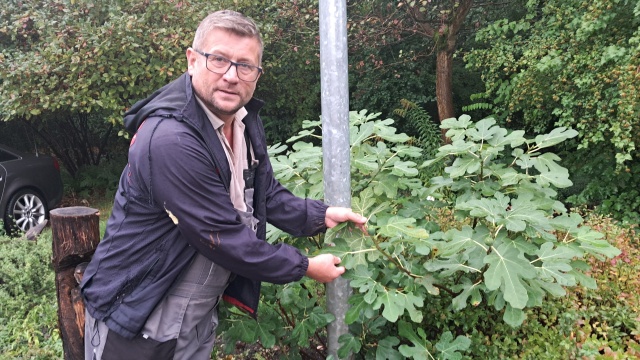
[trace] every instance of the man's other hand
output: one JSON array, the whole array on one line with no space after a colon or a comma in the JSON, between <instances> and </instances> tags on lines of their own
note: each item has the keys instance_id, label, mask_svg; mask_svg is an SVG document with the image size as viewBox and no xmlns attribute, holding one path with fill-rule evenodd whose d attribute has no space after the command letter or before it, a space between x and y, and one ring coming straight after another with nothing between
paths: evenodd
<instances>
[{"instance_id":1,"label":"man's other hand","mask_svg":"<svg viewBox=\"0 0 640 360\"><path fill-rule=\"evenodd\" d=\"M309 259L309 263L306 275L307 276L321 283L327 283L332 281L345 272L345 268L342 266L337 266L341 261L341 259L331 254L322 254Z\"/></svg>"},{"instance_id":2,"label":"man's other hand","mask_svg":"<svg viewBox=\"0 0 640 360\"><path fill-rule=\"evenodd\" d=\"M325 217L325 223L328 228L332 228L341 223L346 221L350 221L353 223L365 233L366 233L366 224L368 220L367 218L359 214L353 212L351 209L342 207L329 207L326 212Z\"/></svg>"}]
</instances>

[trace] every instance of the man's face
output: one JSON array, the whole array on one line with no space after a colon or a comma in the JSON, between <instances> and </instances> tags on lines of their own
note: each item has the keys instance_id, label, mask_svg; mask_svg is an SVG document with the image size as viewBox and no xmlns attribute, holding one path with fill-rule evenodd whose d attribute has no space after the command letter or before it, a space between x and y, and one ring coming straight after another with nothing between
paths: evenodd
<instances>
[{"instance_id":1,"label":"man's face","mask_svg":"<svg viewBox=\"0 0 640 360\"><path fill-rule=\"evenodd\" d=\"M206 66L206 57L189 48L186 53L188 62L188 72L192 77L192 84L195 92L208 108L221 119L226 122L232 120L235 113L251 99L255 90L257 81L251 82L244 81L238 78L236 66L232 66L225 74L219 74L209 71ZM205 41L198 50L205 53L215 54L236 62L259 66L260 43L257 39L248 37L241 37L225 30L215 29L208 34Z\"/></svg>"}]
</instances>

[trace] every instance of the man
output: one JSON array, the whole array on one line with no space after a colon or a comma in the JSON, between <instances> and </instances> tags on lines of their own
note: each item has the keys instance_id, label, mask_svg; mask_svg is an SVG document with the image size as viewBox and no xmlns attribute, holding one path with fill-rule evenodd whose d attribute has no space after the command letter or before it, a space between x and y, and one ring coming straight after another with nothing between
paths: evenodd
<instances>
[{"instance_id":1,"label":"man","mask_svg":"<svg viewBox=\"0 0 640 360\"><path fill-rule=\"evenodd\" d=\"M105 234L85 272L81 287L87 311L85 346L87 359L208 359L214 343L218 302L221 297L255 316L261 281L284 283L300 280L305 275L320 282L330 282L344 272L337 257L327 254L309 258L287 244L270 245L265 241L267 221L295 236L311 236L345 221L351 221L364 230L366 219L346 208L330 207L317 200L296 198L275 180L267 154L264 131L258 113L262 103L252 97L261 73L262 39L253 21L234 11L219 11L210 15L199 25L191 48L186 51L188 72L132 107L125 117L125 126L135 134L131 141L128 164L123 173Z\"/></svg>"}]
</instances>

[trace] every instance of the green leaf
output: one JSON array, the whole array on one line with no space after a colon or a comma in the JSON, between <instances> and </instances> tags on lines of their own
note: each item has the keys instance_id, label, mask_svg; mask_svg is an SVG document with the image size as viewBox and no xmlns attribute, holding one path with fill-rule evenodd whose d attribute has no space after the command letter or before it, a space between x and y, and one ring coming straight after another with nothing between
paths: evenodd
<instances>
[{"instance_id":1,"label":"green leaf","mask_svg":"<svg viewBox=\"0 0 640 360\"><path fill-rule=\"evenodd\" d=\"M335 320L335 316L330 313L325 313L323 309L319 307L314 307L309 316L309 321L313 326L316 329L324 327L330 323Z\"/></svg>"},{"instance_id":2,"label":"green leaf","mask_svg":"<svg viewBox=\"0 0 640 360\"><path fill-rule=\"evenodd\" d=\"M458 157L450 167L445 168L445 172L449 173L452 178L456 178L464 176L467 174L472 174L478 171L482 164L480 158L471 156L467 156L465 157Z\"/></svg>"},{"instance_id":3,"label":"green leaf","mask_svg":"<svg viewBox=\"0 0 640 360\"><path fill-rule=\"evenodd\" d=\"M359 339L355 337L350 333L345 333L338 338L338 340L340 347L337 354L341 359L346 358L351 354L355 354L359 353L362 345Z\"/></svg>"},{"instance_id":4,"label":"green leaf","mask_svg":"<svg viewBox=\"0 0 640 360\"><path fill-rule=\"evenodd\" d=\"M492 247L492 253L485 258L484 262L490 266L484 274L485 283L488 290L495 290L499 289L503 292L505 300L513 307L518 309L522 309L526 306L528 298L527 292L521 281L524 279L533 279L537 274L535 269L524 257L522 253L518 250L505 244L501 246L497 249Z\"/></svg>"},{"instance_id":5,"label":"green leaf","mask_svg":"<svg viewBox=\"0 0 640 360\"><path fill-rule=\"evenodd\" d=\"M590 254L597 255L603 255L609 258L612 258L620 255L621 251L610 244L607 240L603 240L604 235L591 229L586 226L584 226L573 232L571 234L579 245L579 248Z\"/></svg>"},{"instance_id":6,"label":"green leaf","mask_svg":"<svg viewBox=\"0 0 640 360\"><path fill-rule=\"evenodd\" d=\"M503 147L507 145L513 148L515 148L523 144L526 140L524 137L525 131L521 130L514 131L506 135L506 129L505 133L501 132L496 132L493 137L489 140L489 144L495 147Z\"/></svg>"},{"instance_id":7,"label":"green leaf","mask_svg":"<svg viewBox=\"0 0 640 360\"><path fill-rule=\"evenodd\" d=\"M378 121L375 123L376 131L375 130L376 135L389 142L398 143L406 143L410 138L409 136L403 133L399 134L396 133L396 129L388 125L393 123L393 119L388 119L385 121Z\"/></svg>"},{"instance_id":8,"label":"green leaf","mask_svg":"<svg viewBox=\"0 0 640 360\"><path fill-rule=\"evenodd\" d=\"M528 154L523 154L518 156L517 155L517 159L515 163L522 169L528 169L534 167L535 163L535 159L533 158ZM517 151L521 149L518 149L514 150L514 153L519 152Z\"/></svg>"},{"instance_id":9,"label":"green leaf","mask_svg":"<svg viewBox=\"0 0 640 360\"><path fill-rule=\"evenodd\" d=\"M272 348L275 344L275 328L276 324L272 322L256 322L256 334L262 345L266 348Z\"/></svg>"},{"instance_id":10,"label":"green leaf","mask_svg":"<svg viewBox=\"0 0 640 360\"><path fill-rule=\"evenodd\" d=\"M375 281L373 270L369 269L366 264L362 264L357 266L349 277L351 279L350 286L357 290L361 293L365 293L374 290L377 283L376 279Z\"/></svg>"},{"instance_id":11,"label":"green leaf","mask_svg":"<svg viewBox=\"0 0 640 360\"><path fill-rule=\"evenodd\" d=\"M424 268L428 271L434 272L438 271L442 271L440 275L445 277L450 276L455 273L459 271L466 273L481 273L482 271L479 267L475 267L468 264L469 256L466 252L461 254L457 254L447 259L443 260L438 259L429 261L424 264Z\"/></svg>"},{"instance_id":12,"label":"green leaf","mask_svg":"<svg viewBox=\"0 0 640 360\"><path fill-rule=\"evenodd\" d=\"M405 235L411 237L420 239L424 239L428 238L429 234L426 230L422 228L416 227L416 220L412 218L402 218L395 216L388 219L381 224L379 230L379 234L390 237L393 237Z\"/></svg>"},{"instance_id":13,"label":"green leaf","mask_svg":"<svg viewBox=\"0 0 640 360\"><path fill-rule=\"evenodd\" d=\"M549 242L543 244L535 254L539 256L533 264L541 263L538 269L539 275L542 279L555 279L560 285L569 286L575 286L575 278L568 273L573 269L570 264L573 258L580 255L580 253L566 246L562 246L554 247L553 243Z\"/></svg>"},{"instance_id":14,"label":"green leaf","mask_svg":"<svg viewBox=\"0 0 640 360\"><path fill-rule=\"evenodd\" d=\"M378 341L378 345L376 351L376 360L403 360L402 354L393 348L400 343L398 337L388 336Z\"/></svg>"},{"instance_id":15,"label":"green leaf","mask_svg":"<svg viewBox=\"0 0 640 360\"><path fill-rule=\"evenodd\" d=\"M390 176L388 179L384 179L383 181L375 180L371 182L371 186L375 194L379 196L383 195L389 198L396 198L398 191L398 184L397 179L393 180Z\"/></svg>"},{"instance_id":16,"label":"green leaf","mask_svg":"<svg viewBox=\"0 0 640 360\"><path fill-rule=\"evenodd\" d=\"M415 146L402 145L398 145L393 148L393 151L397 153L398 156L403 157L408 156L413 158L417 158L421 157L423 153L423 149L420 148Z\"/></svg>"},{"instance_id":17,"label":"green leaf","mask_svg":"<svg viewBox=\"0 0 640 360\"><path fill-rule=\"evenodd\" d=\"M452 118L444 119L441 123L441 128L452 129L466 129L472 125L471 117L469 115L463 114L458 119L454 118Z\"/></svg>"},{"instance_id":18,"label":"green leaf","mask_svg":"<svg viewBox=\"0 0 640 360\"><path fill-rule=\"evenodd\" d=\"M373 216L381 210L376 211L371 209L375 207L378 200L371 188L367 188L362 191L356 196L352 197L352 205L351 203L352 210L364 216L369 217ZM385 207L389 207L388 203L385 202Z\"/></svg>"},{"instance_id":19,"label":"green leaf","mask_svg":"<svg viewBox=\"0 0 640 360\"><path fill-rule=\"evenodd\" d=\"M468 142L463 140L455 140L450 144L445 145L439 148L439 156L468 154L469 153L476 153L480 147L479 145L472 142Z\"/></svg>"},{"instance_id":20,"label":"green leaf","mask_svg":"<svg viewBox=\"0 0 640 360\"><path fill-rule=\"evenodd\" d=\"M352 163L355 168L366 173L369 172L374 172L378 170L379 164L376 156L370 155L366 155L361 157L358 157L352 160Z\"/></svg>"},{"instance_id":21,"label":"green leaf","mask_svg":"<svg viewBox=\"0 0 640 360\"><path fill-rule=\"evenodd\" d=\"M412 325L403 321L398 322L399 335L410 341L413 346L405 345L400 345L399 348L400 353L407 358L411 358L415 360L420 360L433 359L433 355L429 352L430 342L426 339L426 335L423 329L421 328L414 329Z\"/></svg>"},{"instance_id":22,"label":"green leaf","mask_svg":"<svg viewBox=\"0 0 640 360\"><path fill-rule=\"evenodd\" d=\"M439 256L444 257L448 257L453 255L464 249L468 249L471 247L481 246L485 251L484 241L481 243L478 242L474 235L475 234L474 229L467 225L464 225L461 230L453 229L446 232L446 237L449 241L443 243L439 243Z\"/></svg>"},{"instance_id":23,"label":"green leaf","mask_svg":"<svg viewBox=\"0 0 640 360\"><path fill-rule=\"evenodd\" d=\"M509 199L504 197L504 195L498 193L492 198L488 198L474 199L457 204L457 208L461 210L467 210L472 217L485 218L491 223L495 223L498 219L503 218L507 210Z\"/></svg>"},{"instance_id":24,"label":"green leaf","mask_svg":"<svg viewBox=\"0 0 640 360\"><path fill-rule=\"evenodd\" d=\"M373 309L379 309L382 305L384 308L382 314L384 318L391 322L395 322L398 320L399 316L403 314L404 310L405 302L405 297L399 294L397 290L386 290L377 296L375 303L373 305Z\"/></svg>"},{"instance_id":25,"label":"green leaf","mask_svg":"<svg viewBox=\"0 0 640 360\"><path fill-rule=\"evenodd\" d=\"M369 318L373 316L373 310L371 304L366 302L364 299L364 295L360 294L355 294L349 297L349 302L350 306L345 315L345 324L352 324L356 322L363 314L365 318Z\"/></svg>"},{"instance_id":26,"label":"green leaf","mask_svg":"<svg viewBox=\"0 0 640 360\"><path fill-rule=\"evenodd\" d=\"M553 296L558 297L565 296L566 292L564 288L560 285L558 283L545 281L544 279L529 279L529 284L531 285L530 292L541 292L550 294ZM535 300L540 300L537 304L541 306L542 302L540 298ZM544 295L540 295L541 298Z\"/></svg>"},{"instance_id":27,"label":"green leaf","mask_svg":"<svg viewBox=\"0 0 640 360\"><path fill-rule=\"evenodd\" d=\"M576 280L577 284L578 284L585 287L589 289L597 289L597 285L596 280L581 272L575 269L567 273L573 276ZM574 265L575 267L575 263L574 261Z\"/></svg>"},{"instance_id":28,"label":"green leaf","mask_svg":"<svg viewBox=\"0 0 640 360\"><path fill-rule=\"evenodd\" d=\"M523 310L514 308L508 304L507 305L503 316L503 320L509 325L513 327L519 327L523 323L526 318L526 315Z\"/></svg>"},{"instance_id":29,"label":"green leaf","mask_svg":"<svg viewBox=\"0 0 640 360\"><path fill-rule=\"evenodd\" d=\"M537 177L537 182L542 186L546 186L550 183L559 188L564 188L569 187L574 184L569 179L569 174L567 169L555 163L561 159L556 155L551 153L547 153L537 157L533 163L535 167L540 173Z\"/></svg>"},{"instance_id":30,"label":"green leaf","mask_svg":"<svg viewBox=\"0 0 640 360\"><path fill-rule=\"evenodd\" d=\"M471 299L471 305L475 307L481 303L482 297L480 290L481 287L479 283L473 283L467 278L463 278L461 284L455 287L455 291L462 290L459 295L455 297L452 301L452 306L455 311L459 311L463 309L467 306L467 302L470 297Z\"/></svg>"},{"instance_id":31,"label":"green leaf","mask_svg":"<svg viewBox=\"0 0 640 360\"><path fill-rule=\"evenodd\" d=\"M233 338L239 339L244 342L248 343L252 343L256 342L259 338L257 332L257 322L252 319L244 319L239 321L234 321L227 331L228 332L224 335Z\"/></svg>"},{"instance_id":32,"label":"green leaf","mask_svg":"<svg viewBox=\"0 0 640 360\"><path fill-rule=\"evenodd\" d=\"M367 122L358 127L359 126L350 126L350 142L351 146L358 145L362 143L374 133L374 124L370 122Z\"/></svg>"},{"instance_id":33,"label":"green leaf","mask_svg":"<svg viewBox=\"0 0 640 360\"><path fill-rule=\"evenodd\" d=\"M373 254L372 256L379 256L372 241L369 236L364 234L359 229L355 228L350 230L345 230L350 234L342 233L339 238L335 238L333 241L334 245L324 248L322 252L333 254L341 258L342 260L341 265L345 267L347 270L356 268L359 265L368 265L368 261L367 256Z\"/></svg>"},{"instance_id":34,"label":"green leaf","mask_svg":"<svg viewBox=\"0 0 640 360\"><path fill-rule=\"evenodd\" d=\"M453 341L453 335L449 330L441 335L440 340L436 344L436 348L440 353L442 359L446 359L457 360L462 359L462 354L458 351L465 351L469 348L471 344L471 340L465 336L460 335Z\"/></svg>"},{"instance_id":35,"label":"green leaf","mask_svg":"<svg viewBox=\"0 0 640 360\"><path fill-rule=\"evenodd\" d=\"M322 159L322 147L317 147L310 143L302 142L297 142L291 147L294 151L289 153L289 157L292 161L297 162L304 160L310 159L319 164L319 160ZM301 166L304 168L307 166Z\"/></svg>"},{"instance_id":36,"label":"green leaf","mask_svg":"<svg viewBox=\"0 0 640 360\"><path fill-rule=\"evenodd\" d=\"M272 145L268 146L268 153L271 159L275 158L278 154L285 152L289 148L285 145L280 143L277 143Z\"/></svg>"},{"instance_id":37,"label":"green leaf","mask_svg":"<svg viewBox=\"0 0 640 360\"><path fill-rule=\"evenodd\" d=\"M550 133L536 136L535 140L536 146L540 149L553 146L570 138L572 138L578 135L578 132L572 129L568 129L564 127L560 127L552 130Z\"/></svg>"},{"instance_id":38,"label":"green leaf","mask_svg":"<svg viewBox=\"0 0 640 360\"><path fill-rule=\"evenodd\" d=\"M392 174L399 176L405 176L410 177L417 176L419 172L415 167L417 163L409 161L398 161L393 164Z\"/></svg>"},{"instance_id":39,"label":"green leaf","mask_svg":"<svg viewBox=\"0 0 640 360\"><path fill-rule=\"evenodd\" d=\"M467 132L467 136L471 139L475 141L479 141L486 142L491 139L492 139L495 134L499 132L501 128L492 126L497 122L492 118L487 118L477 122L474 128L470 128Z\"/></svg>"},{"instance_id":40,"label":"green leaf","mask_svg":"<svg viewBox=\"0 0 640 360\"><path fill-rule=\"evenodd\" d=\"M429 294L434 295L439 295L440 291L435 285L434 287L435 279L433 276L429 275L425 275L425 276L418 278L414 280L416 284L423 286L427 291Z\"/></svg>"},{"instance_id":41,"label":"green leaf","mask_svg":"<svg viewBox=\"0 0 640 360\"><path fill-rule=\"evenodd\" d=\"M535 208L535 203L532 198L532 194L528 193L523 193L517 198L512 200L511 203L510 209L504 213L504 220L498 221L498 224L504 224L508 231L521 232L525 230L527 226L535 226L537 229L552 230L546 213Z\"/></svg>"}]
</instances>

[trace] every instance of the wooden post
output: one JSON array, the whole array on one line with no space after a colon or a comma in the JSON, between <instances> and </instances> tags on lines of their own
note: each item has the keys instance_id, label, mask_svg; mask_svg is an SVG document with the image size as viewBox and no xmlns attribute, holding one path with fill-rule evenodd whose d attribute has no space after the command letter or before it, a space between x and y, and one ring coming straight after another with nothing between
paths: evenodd
<instances>
[{"instance_id":1,"label":"wooden post","mask_svg":"<svg viewBox=\"0 0 640 360\"><path fill-rule=\"evenodd\" d=\"M53 252L52 263L56 276L56 289L58 304L58 318L60 334L62 339L65 360L84 360L84 306L79 290L77 278L81 278L82 274L76 272L76 266L79 272L83 272L85 263L89 261L95 250L100 240L99 225L99 210L86 207L67 207L51 210L50 216L53 244Z\"/></svg>"}]
</instances>

